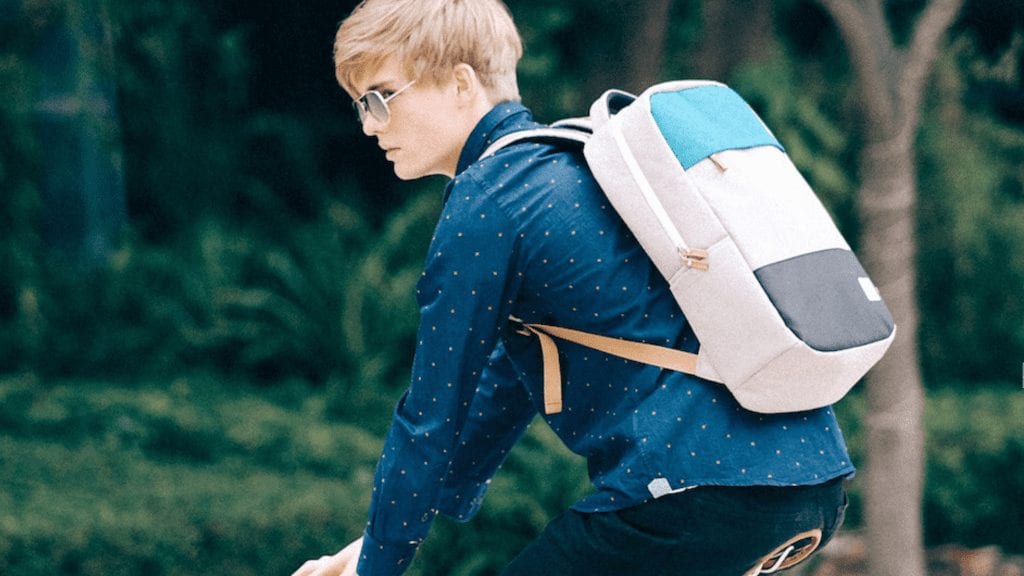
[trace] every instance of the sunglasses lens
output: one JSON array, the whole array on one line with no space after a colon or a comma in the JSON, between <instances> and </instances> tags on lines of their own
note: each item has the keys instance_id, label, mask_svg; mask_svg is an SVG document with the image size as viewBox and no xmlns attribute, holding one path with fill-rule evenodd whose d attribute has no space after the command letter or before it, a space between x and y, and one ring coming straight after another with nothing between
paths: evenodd
<instances>
[{"instance_id":1,"label":"sunglasses lens","mask_svg":"<svg viewBox=\"0 0 1024 576\"><path fill-rule=\"evenodd\" d=\"M379 93L375 92L369 92L353 102L353 107L357 113L361 123L365 123L367 116L371 116L377 121L381 123L386 123L390 116L388 108L385 102Z\"/></svg>"},{"instance_id":2,"label":"sunglasses lens","mask_svg":"<svg viewBox=\"0 0 1024 576\"><path fill-rule=\"evenodd\" d=\"M356 113L360 122L361 123L365 121L366 111L364 100L362 99L351 102L353 109Z\"/></svg>"},{"instance_id":3,"label":"sunglasses lens","mask_svg":"<svg viewBox=\"0 0 1024 576\"><path fill-rule=\"evenodd\" d=\"M360 122L365 123L366 116L371 116L375 120L382 124L387 124L390 119L390 111L387 103L391 99L395 97L414 84L417 80L414 80L386 97L377 90L370 90L358 98L353 104L359 116Z\"/></svg>"},{"instance_id":4,"label":"sunglasses lens","mask_svg":"<svg viewBox=\"0 0 1024 576\"><path fill-rule=\"evenodd\" d=\"M367 110L379 123L386 123L389 119L390 115L388 107L382 96L379 92L372 91L364 97Z\"/></svg>"}]
</instances>

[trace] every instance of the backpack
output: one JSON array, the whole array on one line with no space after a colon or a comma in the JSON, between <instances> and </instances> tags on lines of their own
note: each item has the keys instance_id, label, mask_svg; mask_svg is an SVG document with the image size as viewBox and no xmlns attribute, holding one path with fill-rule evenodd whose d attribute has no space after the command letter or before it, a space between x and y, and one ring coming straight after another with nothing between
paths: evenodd
<instances>
[{"instance_id":1,"label":"backpack","mask_svg":"<svg viewBox=\"0 0 1024 576\"><path fill-rule=\"evenodd\" d=\"M608 91L591 106L589 119L570 119L545 128L515 132L492 143L481 158L522 140L546 140L581 144L589 169L609 200L665 279L700 343L697 354L553 326L520 323L520 332L540 337L544 364L546 413L561 411L561 389L556 338L636 361L672 369L724 384L744 409L764 413L796 412L827 406L841 399L884 354L895 337L895 323L881 296L827 212L766 125L737 93L721 83L706 81L674 81L653 86L638 96L615 90Z\"/></svg>"}]
</instances>

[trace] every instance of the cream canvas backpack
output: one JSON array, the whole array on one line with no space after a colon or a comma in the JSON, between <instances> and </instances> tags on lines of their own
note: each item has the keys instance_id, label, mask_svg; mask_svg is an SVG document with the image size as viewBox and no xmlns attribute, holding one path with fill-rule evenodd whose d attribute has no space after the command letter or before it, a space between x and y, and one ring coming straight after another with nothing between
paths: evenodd
<instances>
[{"instance_id":1,"label":"cream canvas backpack","mask_svg":"<svg viewBox=\"0 0 1024 576\"><path fill-rule=\"evenodd\" d=\"M626 358L684 372L724 384L744 408L763 413L795 412L826 406L842 398L883 355L895 337L895 324L879 293L826 210L768 128L739 94L722 84L708 81L677 81L655 85L636 97L620 91L608 91L592 105L589 119L563 121L548 128L515 132L493 143L483 157L522 140L546 139L582 143L588 166L608 198L665 279L701 344L696 354L576 331L569 327L527 324L522 329L541 338L545 367L545 397L548 413L561 411L561 390L556 339L566 340Z\"/></svg>"}]
</instances>

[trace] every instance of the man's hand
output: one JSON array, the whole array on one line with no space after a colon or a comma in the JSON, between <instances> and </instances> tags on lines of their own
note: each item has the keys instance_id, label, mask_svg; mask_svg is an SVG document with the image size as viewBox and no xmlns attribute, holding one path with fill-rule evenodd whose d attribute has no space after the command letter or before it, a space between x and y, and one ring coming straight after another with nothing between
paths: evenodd
<instances>
[{"instance_id":1,"label":"man's hand","mask_svg":"<svg viewBox=\"0 0 1024 576\"><path fill-rule=\"evenodd\" d=\"M310 560L304 563L292 576L357 576L356 569L362 545L363 539L359 538L333 556L323 556L316 560Z\"/></svg>"}]
</instances>

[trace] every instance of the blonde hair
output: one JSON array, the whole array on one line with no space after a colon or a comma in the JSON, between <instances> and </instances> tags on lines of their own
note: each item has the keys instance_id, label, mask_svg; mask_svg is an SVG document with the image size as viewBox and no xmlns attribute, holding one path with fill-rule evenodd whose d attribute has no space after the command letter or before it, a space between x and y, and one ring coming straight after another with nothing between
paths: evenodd
<instances>
[{"instance_id":1,"label":"blonde hair","mask_svg":"<svg viewBox=\"0 0 1024 576\"><path fill-rule=\"evenodd\" d=\"M412 78L435 84L442 83L457 64L465 63L473 68L492 101L520 100L515 67L522 56L522 43L508 8L499 0L363 0L339 27L334 43L334 62L337 81L346 91L353 93L355 84L378 69L390 58L394 57Z\"/></svg>"}]
</instances>

